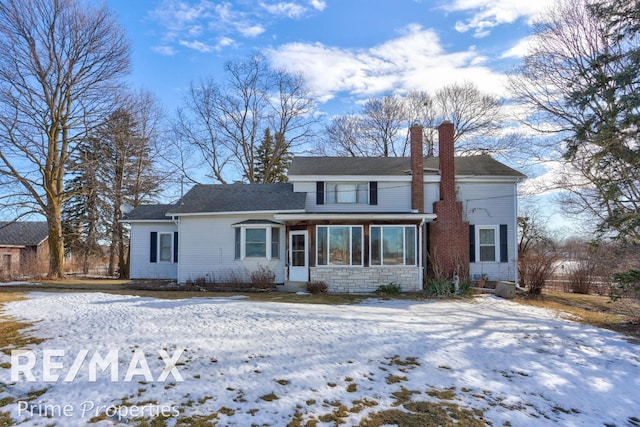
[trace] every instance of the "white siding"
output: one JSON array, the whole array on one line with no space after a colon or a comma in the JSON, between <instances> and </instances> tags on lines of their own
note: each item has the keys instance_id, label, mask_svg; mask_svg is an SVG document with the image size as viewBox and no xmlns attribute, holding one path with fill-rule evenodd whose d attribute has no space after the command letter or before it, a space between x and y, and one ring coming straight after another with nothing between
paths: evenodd
<instances>
[{"instance_id":1,"label":"white siding","mask_svg":"<svg viewBox=\"0 0 640 427\"><path fill-rule=\"evenodd\" d=\"M507 224L507 231L508 263L494 262L476 262L470 264L470 274L472 279L475 275L488 275L489 280L515 280L517 276L517 259L516 252L517 248L516 227L516 184L510 183L460 183L458 187L458 198L463 204L463 210L464 220L475 226L498 226L502 224ZM497 243L499 248L499 240Z\"/></svg>"},{"instance_id":2,"label":"white siding","mask_svg":"<svg viewBox=\"0 0 640 427\"><path fill-rule=\"evenodd\" d=\"M326 204L320 205L316 204L316 182L296 182L294 188L296 192L306 192L307 196L305 208L308 213L326 213L330 212L351 213L367 212L371 213L380 212L410 212L411 208L411 204L410 181L384 181L378 180L378 205L360 204ZM368 177L366 182L372 181L371 177Z\"/></svg>"},{"instance_id":3,"label":"white siding","mask_svg":"<svg viewBox=\"0 0 640 427\"><path fill-rule=\"evenodd\" d=\"M424 184L424 213L434 213L434 203L439 200L439 182L428 182Z\"/></svg>"},{"instance_id":4,"label":"white siding","mask_svg":"<svg viewBox=\"0 0 640 427\"><path fill-rule=\"evenodd\" d=\"M158 222L154 223L131 223L130 253L130 277L133 279L177 279L177 263L169 262L150 262L150 240L151 232L166 233L172 233L179 230L177 226L174 222ZM179 247L179 251L183 248Z\"/></svg>"},{"instance_id":5,"label":"white siding","mask_svg":"<svg viewBox=\"0 0 640 427\"><path fill-rule=\"evenodd\" d=\"M258 219L273 220L272 216L259 215L243 216L224 216L204 216L184 217L180 218L179 282L184 283L190 280L204 278L210 281L223 281L233 275L240 276L247 280L251 272L262 266L270 269L276 273L276 283L284 283L285 247L285 225L280 226L280 258L271 260L263 259L255 259L235 260L235 230L231 225L250 219L254 220Z\"/></svg>"},{"instance_id":6,"label":"white siding","mask_svg":"<svg viewBox=\"0 0 640 427\"><path fill-rule=\"evenodd\" d=\"M306 192L307 196L305 208L308 213L318 213L339 212L344 213L373 212L385 213L392 212L411 212L411 182L408 180L390 180L384 181L379 178L377 182L378 184L378 205L350 204L328 204L320 205L316 204L316 182L298 182L294 183L294 191L299 192ZM433 213L434 202L439 199L439 182L425 182L424 187L424 213ZM366 179L371 180L371 176Z\"/></svg>"}]
</instances>

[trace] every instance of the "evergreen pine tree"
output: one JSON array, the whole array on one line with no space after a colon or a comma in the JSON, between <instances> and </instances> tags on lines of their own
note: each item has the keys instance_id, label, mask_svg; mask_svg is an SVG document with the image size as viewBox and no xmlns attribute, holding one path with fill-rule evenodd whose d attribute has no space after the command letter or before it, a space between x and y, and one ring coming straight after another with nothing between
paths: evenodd
<instances>
[{"instance_id":1,"label":"evergreen pine tree","mask_svg":"<svg viewBox=\"0 0 640 427\"><path fill-rule=\"evenodd\" d=\"M254 171L255 183L264 183L287 182L287 171L293 156L289 153L285 138L281 133L276 133L275 138L271 136L271 131L267 127L262 140L256 151Z\"/></svg>"}]
</instances>

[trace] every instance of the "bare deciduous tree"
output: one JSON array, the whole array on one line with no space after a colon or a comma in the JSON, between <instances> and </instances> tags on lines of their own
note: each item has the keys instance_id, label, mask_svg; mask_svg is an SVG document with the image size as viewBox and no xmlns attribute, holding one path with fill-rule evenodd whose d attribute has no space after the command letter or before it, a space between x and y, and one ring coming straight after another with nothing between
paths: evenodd
<instances>
[{"instance_id":1,"label":"bare deciduous tree","mask_svg":"<svg viewBox=\"0 0 640 427\"><path fill-rule=\"evenodd\" d=\"M192 84L184 105L179 111L174 128L179 141L180 151L186 164L193 156L188 155L192 149L207 166L207 177L223 183L231 179L241 178L250 183L256 182L255 166L257 150L264 132L268 127L284 137L274 156L280 155L311 135L313 119L311 113L314 102L301 75L293 75L283 71L271 69L263 57L256 55L244 61L230 62L225 65L226 81L220 85L211 78L202 81L198 84ZM200 179L192 174L187 165L182 164L183 173L194 183Z\"/></svg>"},{"instance_id":2,"label":"bare deciduous tree","mask_svg":"<svg viewBox=\"0 0 640 427\"><path fill-rule=\"evenodd\" d=\"M363 135L363 126L361 117L354 114L348 114L335 117L325 129L325 134L321 141L317 146L315 150L319 155L328 156L334 155L348 157L364 157L372 155L372 147L366 140Z\"/></svg>"},{"instance_id":3,"label":"bare deciduous tree","mask_svg":"<svg viewBox=\"0 0 640 427\"><path fill-rule=\"evenodd\" d=\"M545 286L547 281L550 280L556 270L558 258L555 242L549 237L549 233L544 226L539 210L528 206L522 216L518 216L518 273L521 284L523 288L527 288L530 295L535 296L539 296Z\"/></svg>"},{"instance_id":4,"label":"bare deciduous tree","mask_svg":"<svg viewBox=\"0 0 640 427\"><path fill-rule=\"evenodd\" d=\"M450 121L454 124L454 140L457 152L484 150L490 151L493 147L489 146L485 147L478 146L471 137L493 136L503 125L501 114L502 102L498 97L482 92L472 83L466 82L460 84L456 83L441 88L434 96L437 109L443 118Z\"/></svg>"},{"instance_id":5,"label":"bare deciduous tree","mask_svg":"<svg viewBox=\"0 0 640 427\"><path fill-rule=\"evenodd\" d=\"M407 155L409 148L405 138L405 144L398 144L398 137L404 124L406 124L406 116L405 105L402 99L397 96L387 96L380 98L367 100L363 107L363 122L364 136L375 148L374 155L383 157L396 156L403 156Z\"/></svg>"},{"instance_id":6,"label":"bare deciduous tree","mask_svg":"<svg viewBox=\"0 0 640 427\"><path fill-rule=\"evenodd\" d=\"M548 145L541 145L542 157L564 161L580 176L579 180L558 176L557 187L565 190L562 202L567 211L577 214L586 214L598 220L600 232L612 231L620 237L640 242L640 155L637 150L640 137L640 115L637 110L640 103L640 82L638 78L640 21L637 14L637 4L625 2L586 2L582 0L566 0L558 3L535 28L532 47L523 64L511 78L510 86L515 95L532 110L526 121L528 125L546 135L555 135ZM619 15L623 7L629 8L628 14Z\"/></svg>"},{"instance_id":7,"label":"bare deciduous tree","mask_svg":"<svg viewBox=\"0 0 640 427\"><path fill-rule=\"evenodd\" d=\"M497 97L483 93L474 85L469 83L446 85L433 96L423 91L408 92L404 97L390 96L368 99L364 105L360 114L350 114L333 118L326 128L327 134L317 152L341 155L385 157L394 156L406 156L409 152L409 137L407 129L416 122L423 125L426 156L436 155L436 124L446 119L454 123L455 131L456 150L461 153L501 151L510 146L513 140L495 138L489 143L481 139L487 137L496 137L503 124L501 113L502 109L502 101Z\"/></svg>"},{"instance_id":8,"label":"bare deciduous tree","mask_svg":"<svg viewBox=\"0 0 640 427\"><path fill-rule=\"evenodd\" d=\"M66 165L77 144L104 115L111 105L112 97L120 80L129 70L129 44L115 17L104 7L97 8L74 0L4 0L0 5L0 174L18 184L23 190L14 200L44 215L48 221L50 254L49 277L56 278L64 276L64 247L62 234L61 211L65 197L64 184Z\"/></svg>"}]
</instances>

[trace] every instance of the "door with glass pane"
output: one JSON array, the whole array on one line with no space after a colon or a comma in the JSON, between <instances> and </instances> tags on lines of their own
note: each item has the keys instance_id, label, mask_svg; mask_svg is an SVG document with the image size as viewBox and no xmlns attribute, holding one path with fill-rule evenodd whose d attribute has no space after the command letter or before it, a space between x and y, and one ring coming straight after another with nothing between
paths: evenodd
<instances>
[{"instance_id":1,"label":"door with glass pane","mask_svg":"<svg viewBox=\"0 0 640 427\"><path fill-rule=\"evenodd\" d=\"M289 281L305 282L308 281L308 235L307 231L290 231L289 236Z\"/></svg>"}]
</instances>

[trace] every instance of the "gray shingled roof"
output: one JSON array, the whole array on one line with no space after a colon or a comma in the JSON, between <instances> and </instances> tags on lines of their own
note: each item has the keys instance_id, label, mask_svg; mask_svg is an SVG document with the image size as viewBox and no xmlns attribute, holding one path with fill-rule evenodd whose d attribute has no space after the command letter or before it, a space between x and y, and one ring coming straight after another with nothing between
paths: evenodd
<instances>
[{"instance_id":1,"label":"gray shingled roof","mask_svg":"<svg viewBox=\"0 0 640 427\"><path fill-rule=\"evenodd\" d=\"M123 216L123 220L128 220L132 221L139 220L171 220L166 216L166 212L174 205L168 204L157 204L153 205L149 204L150 205L141 205L137 207L127 214Z\"/></svg>"},{"instance_id":2,"label":"gray shingled roof","mask_svg":"<svg viewBox=\"0 0 640 427\"><path fill-rule=\"evenodd\" d=\"M36 246L48 237L48 227L47 222L0 222L0 246Z\"/></svg>"},{"instance_id":3,"label":"gray shingled roof","mask_svg":"<svg viewBox=\"0 0 640 427\"><path fill-rule=\"evenodd\" d=\"M288 173L295 176L308 175L357 175L374 176L407 175L410 170L410 158L404 157L375 158L371 157L294 157ZM456 175L465 176L499 176L525 178L523 174L497 161L488 155L455 157ZM424 157L424 169L438 170L438 158L432 157Z\"/></svg>"},{"instance_id":4,"label":"gray shingled roof","mask_svg":"<svg viewBox=\"0 0 640 427\"><path fill-rule=\"evenodd\" d=\"M168 214L203 213L216 213L250 211L276 211L303 210L305 205L306 193L293 193L293 184L285 183L255 184L237 184L197 185L184 195L182 203L178 203L168 210Z\"/></svg>"}]
</instances>

